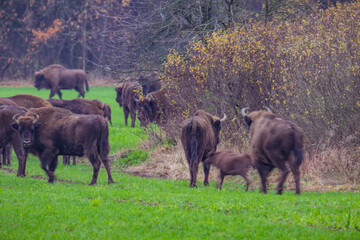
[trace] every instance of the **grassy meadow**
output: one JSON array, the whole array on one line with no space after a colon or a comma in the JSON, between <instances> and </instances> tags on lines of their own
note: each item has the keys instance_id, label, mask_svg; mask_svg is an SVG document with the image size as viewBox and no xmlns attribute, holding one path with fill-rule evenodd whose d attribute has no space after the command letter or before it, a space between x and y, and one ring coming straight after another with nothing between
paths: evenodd
<instances>
[{"instance_id":1,"label":"grassy meadow","mask_svg":"<svg viewBox=\"0 0 360 240\"><path fill-rule=\"evenodd\" d=\"M137 122L134 129L124 125L123 114L115 100L114 87L100 87L91 87L86 97L92 99L96 98L111 105L112 111L112 119L113 125L110 129L110 135L112 170L115 183L108 186L106 171L101 168L97 186L88 186L91 180L92 166L86 161L80 160L76 166L64 166L60 160L55 173L58 181L48 185L46 175L40 167L39 160L33 156L29 157L26 170L27 176L23 178L16 178L17 162L15 154L11 166L4 166L0 171L0 239L214 239L360 239L360 193L335 191L323 192L302 192L301 196L296 196L293 191L286 191L280 197L271 189L267 195L260 194L258 190L244 192L244 185L225 181L222 191L217 190L213 180L208 187L204 187L199 178L198 188L188 188L189 180L173 180L132 176L124 172L123 159L118 159L118 151L141 149L141 141L148 138ZM48 90L37 91L34 87L0 87L0 96L4 97L22 93L32 94L45 98L50 94ZM63 93L63 99L71 99L77 97L77 92L66 89ZM148 156L135 151L134 157L144 160Z\"/></svg>"}]
</instances>

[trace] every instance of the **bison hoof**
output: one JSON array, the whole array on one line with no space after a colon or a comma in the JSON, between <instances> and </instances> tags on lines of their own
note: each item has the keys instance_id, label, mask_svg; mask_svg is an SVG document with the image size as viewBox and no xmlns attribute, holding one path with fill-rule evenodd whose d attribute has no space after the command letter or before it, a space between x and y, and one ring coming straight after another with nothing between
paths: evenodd
<instances>
[{"instance_id":1,"label":"bison hoof","mask_svg":"<svg viewBox=\"0 0 360 240\"><path fill-rule=\"evenodd\" d=\"M21 177L22 178L26 176L26 174L17 174L17 177Z\"/></svg>"}]
</instances>

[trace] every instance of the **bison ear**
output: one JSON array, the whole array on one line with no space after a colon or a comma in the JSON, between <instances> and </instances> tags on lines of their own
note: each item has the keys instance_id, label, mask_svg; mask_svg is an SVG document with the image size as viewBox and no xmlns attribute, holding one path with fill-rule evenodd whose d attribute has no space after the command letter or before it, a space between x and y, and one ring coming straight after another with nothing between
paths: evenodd
<instances>
[{"instance_id":1,"label":"bison ear","mask_svg":"<svg viewBox=\"0 0 360 240\"><path fill-rule=\"evenodd\" d=\"M245 116L244 119L245 122L248 126L249 128L252 122L251 118L247 116Z\"/></svg>"},{"instance_id":2,"label":"bison ear","mask_svg":"<svg viewBox=\"0 0 360 240\"><path fill-rule=\"evenodd\" d=\"M217 128L215 129L220 129L221 121L220 120L216 120L214 124L214 126Z\"/></svg>"},{"instance_id":3,"label":"bison ear","mask_svg":"<svg viewBox=\"0 0 360 240\"><path fill-rule=\"evenodd\" d=\"M16 130L20 129L19 128L19 125L18 124L14 122L14 123L11 124L11 127Z\"/></svg>"}]
</instances>

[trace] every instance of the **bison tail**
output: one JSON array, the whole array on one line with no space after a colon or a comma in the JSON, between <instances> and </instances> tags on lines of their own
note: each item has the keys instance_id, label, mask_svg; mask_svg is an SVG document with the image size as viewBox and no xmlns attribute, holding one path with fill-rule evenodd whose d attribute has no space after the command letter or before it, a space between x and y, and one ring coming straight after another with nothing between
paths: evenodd
<instances>
[{"instance_id":1,"label":"bison tail","mask_svg":"<svg viewBox=\"0 0 360 240\"><path fill-rule=\"evenodd\" d=\"M110 149L108 137L109 135L108 124L106 123L107 124L102 124L103 131L101 131L100 136L100 140L98 148L99 152L99 153L101 160L104 160L108 158L109 153Z\"/></svg>"},{"instance_id":2,"label":"bison tail","mask_svg":"<svg viewBox=\"0 0 360 240\"><path fill-rule=\"evenodd\" d=\"M196 134L197 128L193 121L191 121L191 124L189 124L186 130L186 138L191 140L186 143L188 144L187 148L189 152L188 155L190 159L189 160L189 165L191 166L197 161L198 153L198 142L196 136L198 135Z\"/></svg>"}]
</instances>

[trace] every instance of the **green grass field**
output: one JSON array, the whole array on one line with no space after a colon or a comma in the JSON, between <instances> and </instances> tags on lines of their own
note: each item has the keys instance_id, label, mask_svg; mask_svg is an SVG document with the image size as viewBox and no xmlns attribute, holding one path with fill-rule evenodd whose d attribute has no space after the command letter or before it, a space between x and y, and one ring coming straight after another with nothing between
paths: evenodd
<instances>
[{"instance_id":1,"label":"green grass field","mask_svg":"<svg viewBox=\"0 0 360 240\"><path fill-rule=\"evenodd\" d=\"M244 192L244 186L226 181L221 192L215 188L215 182L211 182L210 186L204 187L199 181L198 188L189 189L189 181L145 178L132 176L123 172L118 160L112 163L112 170L115 184L108 185L106 171L101 168L97 186L88 186L92 176L92 166L85 161L75 166L64 166L60 161L55 173L58 181L48 185L46 175L40 167L39 160L33 156L29 157L26 171L28 175L24 178L16 178L17 163L16 156L13 155L12 167L4 166L0 171L0 239L360 239L360 194L351 192L304 192L299 196L294 195L294 191L287 191L279 197L272 189L266 196L257 191ZM96 98L111 105L114 126L110 128L111 155L120 149L136 149L140 141L147 137L139 127L132 129L124 125L123 115L115 100L114 87L92 87L86 98ZM38 91L30 87L28 88L0 88L0 97L22 93L26 93L48 98L49 91ZM77 96L76 91L64 91L64 99L70 99Z\"/></svg>"}]
</instances>

